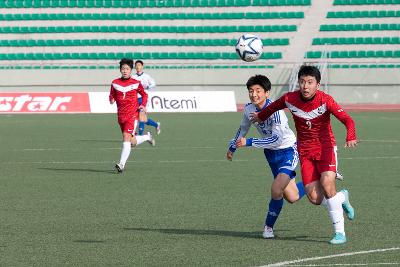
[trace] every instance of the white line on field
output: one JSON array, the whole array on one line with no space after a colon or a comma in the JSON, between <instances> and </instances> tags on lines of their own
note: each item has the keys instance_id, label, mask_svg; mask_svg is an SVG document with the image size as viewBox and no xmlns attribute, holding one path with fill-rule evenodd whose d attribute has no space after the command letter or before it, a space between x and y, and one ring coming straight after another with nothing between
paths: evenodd
<instances>
[{"instance_id":1,"label":"white line on field","mask_svg":"<svg viewBox=\"0 0 400 267\"><path fill-rule=\"evenodd\" d=\"M391 248L383 249L378 249L365 251L351 252L333 255L324 256L307 258L289 261L279 262L277 263L260 266L261 267L266 267L285 266L290 265L295 263L299 263L303 262L320 260L324 259L340 257L350 256L362 254L367 254L372 253L389 251L398 250L400 249L400 247L395 247Z\"/></svg>"},{"instance_id":2,"label":"white line on field","mask_svg":"<svg viewBox=\"0 0 400 267\"><path fill-rule=\"evenodd\" d=\"M390 263L382 263L376 262L378 263L373 262L375 263L357 263L345 264L347 263L339 264L297 264L291 265L289 266L301 267L299 266L306 267L315 267L334 266L372 266L391 265L399 265L400 263L396 262Z\"/></svg>"},{"instance_id":3,"label":"white line on field","mask_svg":"<svg viewBox=\"0 0 400 267\"><path fill-rule=\"evenodd\" d=\"M112 164L116 161L35 161L31 162L27 161L4 161L0 163L1 165L6 164ZM127 162L134 163L169 163L173 164L178 163L193 163L195 162L200 163L205 162L203 163L224 162L229 162L225 159L197 159L192 160L131 160ZM400 156L394 156L390 157L388 156L386 157L368 157L346 158L340 158L340 160L369 160L376 159L374 160L381 159L400 159ZM265 162L265 160L253 159L245 160L247 159L234 159L233 162Z\"/></svg>"}]
</instances>

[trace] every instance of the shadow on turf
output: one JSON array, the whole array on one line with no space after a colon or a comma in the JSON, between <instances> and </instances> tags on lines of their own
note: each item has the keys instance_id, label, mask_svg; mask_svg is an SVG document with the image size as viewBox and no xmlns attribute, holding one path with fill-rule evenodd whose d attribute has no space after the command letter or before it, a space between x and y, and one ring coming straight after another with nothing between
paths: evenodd
<instances>
[{"instance_id":1,"label":"shadow on turf","mask_svg":"<svg viewBox=\"0 0 400 267\"><path fill-rule=\"evenodd\" d=\"M124 228L124 230L133 231L154 232L158 232L166 234L194 235L209 235L220 236L237 237L246 238L263 239L261 235L261 231L249 232L226 231L222 230L212 230L190 229L165 229L143 228ZM324 239L324 240L311 239L307 236L279 237L279 233L274 240L287 240L307 242L319 242L326 243L329 237L320 237ZM279 230L274 232L280 233L279 232L291 231L289 230Z\"/></svg>"},{"instance_id":2,"label":"shadow on turf","mask_svg":"<svg viewBox=\"0 0 400 267\"><path fill-rule=\"evenodd\" d=\"M83 139L78 141L83 142L90 142L105 143L121 143L121 141L119 140L106 140L90 139Z\"/></svg>"},{"instance_id":3,"label":"shadow on turf","mask_svg":"<svg viewBox=\"0 0 400 267\"><path fill-rule=\"evenodd\" d=\"M75 240L72 242L81 243L103 243L106 241L98 240Z\"/></svg>"},{"instance_id":4,"label":"shadow on turf","mask_svg":"<svg viewBox=\"0 0 400 267\"><path fill-rule=\"evenodd\" d=\"M114 174L117 172L114 170L107 170L91 169L73 168L68 169L64 168L37 168L41 170L58 171L64 171L81 172L86 172L103 173L107 173Z\"/></svg>"}]
</instances>

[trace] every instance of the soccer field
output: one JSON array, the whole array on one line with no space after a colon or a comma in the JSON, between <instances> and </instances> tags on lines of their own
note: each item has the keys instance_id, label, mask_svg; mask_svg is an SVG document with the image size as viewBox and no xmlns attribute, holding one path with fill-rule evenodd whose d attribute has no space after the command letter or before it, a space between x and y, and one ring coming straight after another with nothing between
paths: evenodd
<instances>
[{"instance_id":1,"label":"soccer field","mask_svg":"<svg viewBox=\"0 0 400 267\"><path fill-rule=\"evenodd\" d=\"M306 198L295 204L285 204L275 228L277 239L264 241L261 236L265 213L270 195L269 189L272 179L261 149L249 148L238 150L232 163L225 160L228 142L236 132L241 119L241 113L174 114L152 114L155 120L162 121L162 131L154 148L145 143L133 150L124 173L117 175L113 166L119 159L121 146L120 133L115 114L99 115L0 115L1 174L0 179L0 266L269 266L333 266L365 264L369 266L400 265L400 178L400 114L387 112L366 113L351 113L357 124L358 136L361 142L356 150L343 150L345 129L336 119L332 119L339 150L339 167L346 179L337 183L338 189L349 188L351 202L356 210L356 220L345 222L348 244L333 246L327 243L333 235L327 210L309 203Z\"/></svg>"}]
</instances>

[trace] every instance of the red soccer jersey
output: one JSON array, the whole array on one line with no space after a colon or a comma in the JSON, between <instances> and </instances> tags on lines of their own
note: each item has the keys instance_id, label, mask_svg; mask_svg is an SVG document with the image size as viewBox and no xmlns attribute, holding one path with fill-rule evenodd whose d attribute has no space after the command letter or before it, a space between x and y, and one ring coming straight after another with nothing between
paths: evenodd
<instances>
[{"instance_id":1,"label":"red soccer jersey","mask_svg":"<svg viewBox=\"0 0 400 267\"><path fill-rule=\"evenodd\" d=\"M317 89L316 94L312 100L304 101L301 97L300 91L290 92L286 93L280 98L271 104L258 114L259 119L264 120L269 117L278 110L288 108L292 114L294 120L297 133L297 144L300 155L305 156L310 156L318 160L324 149L325 148L333 148L336 144L330 122L330 114L332 114L347 127L347 141L356 140L356 134L354 121L334 100L331 96Z\"/></svg>"},{"instance_id":2,"label":"red soccer jersey","mask_svg":"<svg viewBox=\"0 0 400 267\"><path fill-rule=\"evenodd\" d=\"M110 100L114 99L117 105L118 115L118 119L120 122L129 119L133 118L138 111L139 106L138 101L138 92L142 97L142 105L146 106L148 96L140 82L132 78L126 79L119 78L112 81L109 98Z\"/></svg>"}]
</instances>

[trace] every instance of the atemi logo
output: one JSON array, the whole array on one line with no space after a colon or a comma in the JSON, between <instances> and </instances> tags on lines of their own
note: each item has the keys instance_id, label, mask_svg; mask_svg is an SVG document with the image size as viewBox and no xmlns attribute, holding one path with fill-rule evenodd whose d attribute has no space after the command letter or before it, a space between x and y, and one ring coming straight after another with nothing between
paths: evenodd
<instances>
[{"instance_id":1,"label":"atemi logo","mask_svg":"<svg viewBox=\"0 0 400 267\"><path fill-rule=\"evenodd\" d=\"M195 97L178 99L169 97L153 96L152 96L150 100L151 106L152 109L157 110L173 109L176 110L197 110L197 102Z\"/></svg>"},{"instance_id":2,"label":"atemi logo","mask_svg":"<svg viewBox=\"0 0 400 267\"><path fill-rule=\"evenodd\" d=\"M71 93L67 94L63 93L0 93L0 112L89 112L89 102L87 93Z\"/></svg>"}]
</instances>

